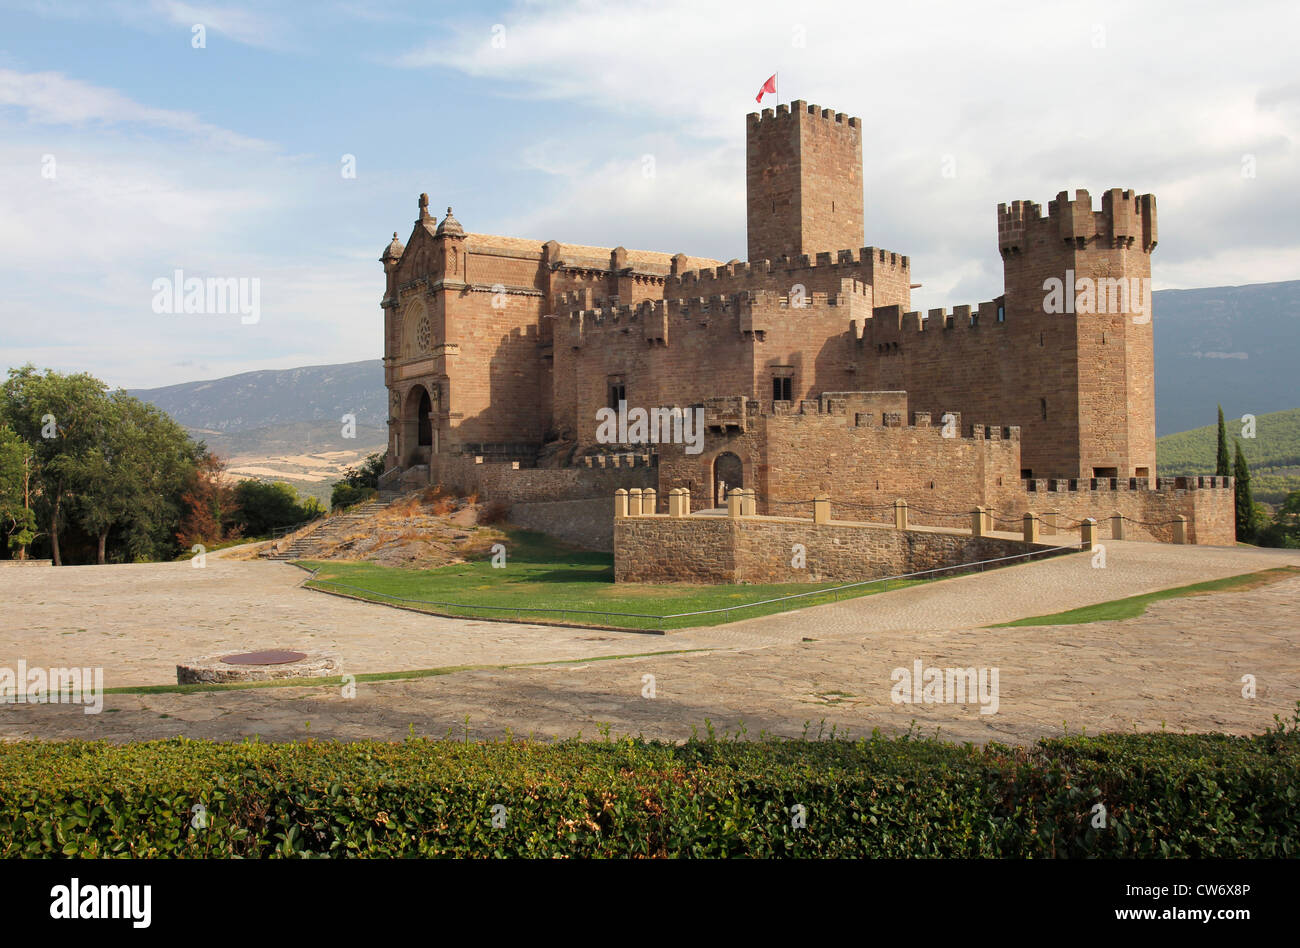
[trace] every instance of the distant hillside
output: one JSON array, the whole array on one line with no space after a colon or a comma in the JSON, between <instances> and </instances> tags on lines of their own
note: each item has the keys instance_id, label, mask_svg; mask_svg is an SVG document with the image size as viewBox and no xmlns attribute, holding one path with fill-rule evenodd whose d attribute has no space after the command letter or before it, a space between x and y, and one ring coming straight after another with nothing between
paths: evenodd
<instances>
[{"instance_id":1,"label":"distant hillside","mask_svg":"<svg viewBox=\"0 0 1300 948\"><path fill-rule=\"evenodd\" d=\"M1289 491L1300 490L1300 408L1256 416L1256 438L1241 438L1243 426L1239 416L1229 415L1225 406L1225 421L1230 453L1233 449L1235 440L1239 440L1252 473L1252 490L1256 500L1271 504L1279 503ZM1217 409L1211 409L1212 424L1203 427L1159 438L1157 442L1157 467L1160 475L1214 474L1217 445Z\"/></svg>"},{"instance_id":2,"label":"distant hillside","mask_svg":"<svg viewBox=\"0 0 1300 948\"><path fill-rule=\"evenodd\" d=\"M131 391L132 395L157 406L183 426L212 432L233 433L306 422L337 422L345 413L355 414L357 424L384 430L388 418L381 360L368 360L359 362L251 372L218 379Z\"/></svg>"},{"instance_id":3,"label":"distant hillside","mask_svg":"<svg viewBox=\"0 0 1300 948\"><path fill-rule=\"evenodd\" d=\"M386 396L380 359L352 363L252 372L224 378L135 391L130 393L161 408L228 463L228 473L233 477L286 481L303 493L328 501L331 485L347 466L358 464L367 454L384 450L387 441ZM343 415L356 415L355 438L343 438Z\"/></svg>"},{"instance_id":4,"label":"distant hillside","mask_svg":"<svg viewBox=\"0 0 1300 948\"><path fill-rule=\"evenodd\" d=\"M1277 283L1181 290L1167 290L1154 292L1154 315L1157 435L1185 431L1215 420L1218 403L1229 417L1250 413L1257 416L1300 406L1300 280Z\"/></svg>"}]
</instances>

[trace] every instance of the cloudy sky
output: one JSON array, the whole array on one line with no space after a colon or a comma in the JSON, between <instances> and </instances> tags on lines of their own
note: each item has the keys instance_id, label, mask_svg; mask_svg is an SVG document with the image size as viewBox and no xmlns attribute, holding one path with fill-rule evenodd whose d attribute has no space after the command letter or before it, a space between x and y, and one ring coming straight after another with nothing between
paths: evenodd
<instances>
[{"instance_id":1,"label":"cloudy sky","mask_svg":"<svg viewBox=\"0 0 1300 948\"><path fill-rule=\"evenodd\" d=\"M272 368L380 357L381 250L394 230L408 236L422 190L472 231L727 258L744 258L744 120L764 79L779 71L781 100L802 99L863 118L867 243L912 256L917 308L979 302L1001 291L994 209L1012 198L1047 202L1063 189L1131 188L1158 195L1161 238L1152 274L1159 289L1300 279L1300 3L1167 2L815 3L685 0L616 3L180 2L173 0L0 0L0 368L28 361L65 371L89 370L114 385L142 387ZM260 280L260 316L156 314L154 282L180 269L187 276ZM642 174L645 155L654 156L654 177Z\"/></svg>"}]
</instances>

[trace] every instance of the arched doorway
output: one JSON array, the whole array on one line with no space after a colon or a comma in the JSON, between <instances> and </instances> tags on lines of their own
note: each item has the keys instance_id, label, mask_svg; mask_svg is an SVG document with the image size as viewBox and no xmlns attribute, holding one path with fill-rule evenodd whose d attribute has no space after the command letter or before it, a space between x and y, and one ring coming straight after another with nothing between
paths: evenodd
<instances>
[{"instance_id":1,"label":"arched doorway","mask_svg":"<svg viewBox=\"0 0 1300 948\"><path fill-rule=\"evenodd\" d=\"M431 413L432 409L432 403L428 391L421 387L421 395L417 411L418 425L418 446L423 447L432 447L433 442Z\"/></svg>"},{"instance_id":2,"label":"arched doorway","mask_svg":"<svg viewBox=\"0 0 1300 948\"><path fill-rule=\"evenodd\" d=\"M714 458L713 471L713 495L715 507L721 507L726 505L726 494L732 489L744 487L743 465L741 459L735 454L731 452L722 452Z\"/></svg>"},{"instance_id":3,"label":"arched doorway","mask_svg":"<svg viewBox=\"0 0 1300 948\"><path fill-rule=\"evenodd\" d=\"M417 384L410 389L405 398L401 430L401 450L404 457L403 467L423 464L427 464L431 456L433 444L433 430L431 417L432 401L428 390L425 386Z\"/></svg>"}]
</instances>

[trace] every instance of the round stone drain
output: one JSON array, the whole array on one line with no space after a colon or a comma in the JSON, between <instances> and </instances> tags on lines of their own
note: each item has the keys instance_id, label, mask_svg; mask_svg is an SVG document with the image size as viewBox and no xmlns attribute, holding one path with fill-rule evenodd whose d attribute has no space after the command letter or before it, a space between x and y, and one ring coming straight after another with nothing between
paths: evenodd
<instances>
[{"instance_id":1,"label":"round stone drain","mask_svg":"<svg viewBox=\"0 0 1300 948\"><path fill-rule=\"evenodd\" d=\"M281 665L300 661L308 657L306 653L286 650L265 650L226 656L220 659L224 664L239 665Z\"/></svg>"},{"instance_id":2,"label":"round stone drain","mask_svg":"<svg viewBox=\"0 0 1300 948\"><path fill-rule=\"evenodd\" d=\"M277 649L203 657L176 664L178 684L202 684L275 680L279 679L332 677L341 674L342 663L338 654Z\"/></svg>"}]
</instances>

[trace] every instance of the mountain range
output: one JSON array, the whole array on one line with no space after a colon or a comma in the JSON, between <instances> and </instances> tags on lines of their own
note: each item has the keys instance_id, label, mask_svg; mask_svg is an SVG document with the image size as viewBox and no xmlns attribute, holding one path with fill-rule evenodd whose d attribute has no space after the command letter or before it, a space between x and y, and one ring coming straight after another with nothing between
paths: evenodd
<instances>
[{"instance_id":1,"label":"mountain range","mask_svg":"<svg viewBox=\"0 0 1300 948\"><path fill-rule=\"evenodd\" d=\"M380 359L348 363L250 372L218 379L130 391L132 395L159 407L226 461L230 476L287 481L304 493L327 501L331 485L345 470L373 452L383 450L387 440L386 396ZM354 417L354 428L347 428L345 416Z\"/></svg>"}]
</instances>

